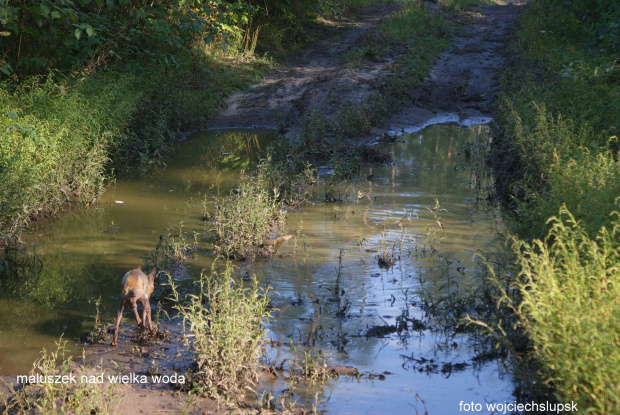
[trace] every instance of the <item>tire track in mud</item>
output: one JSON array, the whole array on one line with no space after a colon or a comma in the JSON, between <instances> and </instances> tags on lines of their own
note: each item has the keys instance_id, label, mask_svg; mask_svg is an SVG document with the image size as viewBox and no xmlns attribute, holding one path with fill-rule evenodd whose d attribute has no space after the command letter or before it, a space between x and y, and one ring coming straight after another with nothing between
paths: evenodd
<instances>
[{"instance_id":1,"label":"tire track in mud","mask_svg":"<svg viewBox=\"0 0 620 415\"><path fill-rule=\"evenodd\" d=\"M348 101L358 103L376 92L371 83L383 73L387 73L386 65L392 63L390 59L372 63L361 68L352 68L342 59L345 53L355 48L360 39L374 28L381 19L401 7L401 4L394 3L367 10L361 17L356 27L348 29L351 24L344 24L337 32L338 38L332 37L320 42L297 57L283 64L262 82L254 86L248 91L235 94L227 102L227 108L208 123L208 128L260 128L286 130L296 130L303 114L314 107L324 114L329 116L334 114L342 104Z\"/></svg>"}]
</instances>

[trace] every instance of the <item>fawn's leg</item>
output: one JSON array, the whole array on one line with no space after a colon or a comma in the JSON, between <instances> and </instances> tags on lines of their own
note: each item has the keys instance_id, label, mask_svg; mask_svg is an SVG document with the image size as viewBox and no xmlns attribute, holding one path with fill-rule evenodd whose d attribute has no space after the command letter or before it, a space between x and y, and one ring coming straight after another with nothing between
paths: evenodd
<instances>
[{"instance_id":1,"label":"fawn's leg","mask_svg":"<svg viewBox=\"0 0 620 415\"><path fill-rule=\"evenodd\" d=\"M124 301L121 301L121 303L118 310L117 319L114 332L113 339L111 344L112 346L116 346L117 345L117 341L118 331L124 308Z\"/></svg>"},{"instance_id":2,"label":"fawn's leg","mask_svg":"<svg viewBox=\"0 0 620 415\"><path fill-rule=\"evenodd\" d=\"M134 300L132 300L131 303L131 307L138 326L139 327L143 325L143 321L140 318L137 308L137 302Z\"/></svg>"},{"instance_id":3,"label":"fawn's leg","mask_svg":"<svg viewBox=\"0 0 620 415\"><path fill-rule=\"evenodd\" d=\"M148 327L151 334L151 335L155 335L155 332L153 328L151 314L151 309L149 301L147 301L145 309L147 311L146 315L148 320Z\"/></svg>"}]
</instances>

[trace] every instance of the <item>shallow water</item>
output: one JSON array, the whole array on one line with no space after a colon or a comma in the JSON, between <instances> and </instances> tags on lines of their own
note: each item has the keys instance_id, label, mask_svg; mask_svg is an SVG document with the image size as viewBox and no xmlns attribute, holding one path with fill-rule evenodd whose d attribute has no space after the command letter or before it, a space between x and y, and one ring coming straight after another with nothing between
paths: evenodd
<instances>
[{"instance_id":1,"label":"shallow water","mask_svg":"<svg viewBox=\"0 0 620 415\"><path fill-rule=\"evenodd\" d=\"M399 137L398 143L378 145L397 161L393 166L362 166L359 177L341 186L341 193L351 196L342 204L325 203L319 186L312 204L288 213L284 233L295 234L299 229L300 237L285 244L274 259L239 265L242 273L251 273L274 289L273 302L277 310L269 335L275 340L311 345L325 356L328 365L353 366L365 373L387 374L384 380L362 378L329 381L319 398L319 407L335 413L458 413L460 402L511 401L512 384L500 374L497 363L476 364L474 344L465 334L453 334L450 317L432 317L419 306L431 302L449 307L457 297L474 292L482 265L475 255L488 249L501 222L497 211L483 200L490 182L472 168L470 142L484 137L484 127L461 128L439 124ZM249 169L274 135L239 132L210 132L196 135L178 145L175 155L164 165L148 175L125 178L112 185L95 206L69 211L57 221L37 225L25 236L45 264L41 278L30 281L29 298L32 304L0 298L0 374L25 374L42 348L52 349L61 334L72 340L93 326L94 298L102 297L100 308L103 322L113 322L118 301L120 279L125 271L143 263L142 256L153 248L162 234L183 235L188 242L196 241L195 256L177 277L189 284L211 260L211 245L202 240L207 224L202 221L203 197L226 191L237 181L239 169ZM424 323L427 329L409 330L380 337L365 335L372 326L394 325L403 313ZM315 400L313 390L298 389L299 404L310 408ZM285 348L272 351L269 356L277 364L291 353ZM378 257L384 253L396 259L392 267L380 267ZM287 386L276 383L262 386L277 391ZM337 277L341 296L333 295Z\"/></svg>"}]
</instances>

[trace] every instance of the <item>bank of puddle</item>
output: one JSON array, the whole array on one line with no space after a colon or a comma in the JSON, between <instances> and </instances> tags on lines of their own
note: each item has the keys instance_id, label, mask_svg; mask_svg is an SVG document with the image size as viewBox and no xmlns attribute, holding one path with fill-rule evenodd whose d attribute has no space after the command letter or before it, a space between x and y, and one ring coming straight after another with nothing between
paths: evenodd
<instances>
[{"instance_id":1,"label":"bank of puddle","mask_svg":"<svg viewBox=\"0 0 620 415\"><path fill-rule=\"evenodd\" d=\"M320 386L295 387L292 391L298 407L325 409L333 413L458 413L461 402L482 404L511 401L512 385L498 361L483 359L470 332L453 330L461 316L452 316L444 310L459 307L459 297L475 295L485 269L480 253L492 251L492 241L502 225L498 210L487 200L491 179L476 166L477 146L472 143L486 140L485 126L436 125L397 137L396 142L378 144L378 148L394 157L394 165L362 165L359 176L339 186L338 193L348 196L343 203L324 203L321 185L317 187L312 203L288 212L283 234L300 235L286 242L272 259L239 264L239 275L256 276L262 285L272 287L273 320L269 326L269 338L284 345L270 348L267 359L276 367L302 353L311 351L328 365L356 367L358 376L341 376ZM144 261L141 257L152 250L162 234L181 235L193 248L193 256L175 276L187 291L203 268L209 268L212 261L212 241L203 239L210 225L202 220L203 209L211 210L210 197L234 187L241 169L249 170L275 136L269 133L223 131L196 134L178 145L175 153L166 164L145 175L119 179L94 206L70 211L52 223L35 225L25 237L43 262L42 276L29 281L29 303L0 298L0 375L26 374L42 349L53 350L60 335L71 340L92 329L96 298L101 297L100 312L104 322L112 323L118 306L121 275ZM265 381L259 386L277 396L290 387L281 377Z\"/></svg>"}]
</instances>

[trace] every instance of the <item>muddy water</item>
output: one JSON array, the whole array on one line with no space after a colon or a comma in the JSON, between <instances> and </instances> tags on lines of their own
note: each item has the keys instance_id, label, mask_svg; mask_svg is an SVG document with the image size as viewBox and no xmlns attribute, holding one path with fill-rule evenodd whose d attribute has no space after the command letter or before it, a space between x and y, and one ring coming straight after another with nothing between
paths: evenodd
<instances>
[{"instance_id":1,"label":"muddy water","mask_svg":"<svg viewBox=\"0 0 620 415\"><path fill-rule=\"evenodd\" d=\"M487 249L500 223L497 212L484 201L489 183L472 168L473 151L466 144L483 136L483 127L476 126L466 129L442 125L403 135L396 143L379 145L397 161L393 166L362 166L360 176L336 189L347 200L338 204L322 202L323 189L317 188L313 203L288 214L285 233L300 235L283 246L273 260L240 265L242 273L254 274L264 283L274 288L273 302L277 310L269 335L276 341L315 346L330 365L353 366L365 374L361 378L328 382L316 399L313 388L294 390L308 409L315 403L333 413L425 413L457 413L461 402L510 401L512 385L500 375L497 363L475 363L476 350L466 334L453 334L456 317L444 312L431 316L431 310L450 309L460 297L475 293L482 266L475 255ZM121 179L92 207L71 211L53 223L35 226L26 238L44 263L42 275L32 281L20 301L11 301L5 294L0 301L0 374L25 374L42 348L51 349L61 334L71 340L92 327L96 298L101 297L100 313L105 322L113 322L118 301L119 281L125 271L143 262L142 256L153 248L161 234L181 235L194 246L195 256L177 277L188 285L210 261L211 244L202 238L206 224L201 220L204 198L233 186L241 169L249 169L274 136L229 132L199 134L179 144L175 156L151 174ZM405 317L409 319L400 332L377 334L373 327L395 325ZM269 357L277 364L291 355L289 348L273 350ZM287 386L276 382L263 386L277 391ZM369 373L384 375L370 379Z\"/></svg>"}]
</instances>

